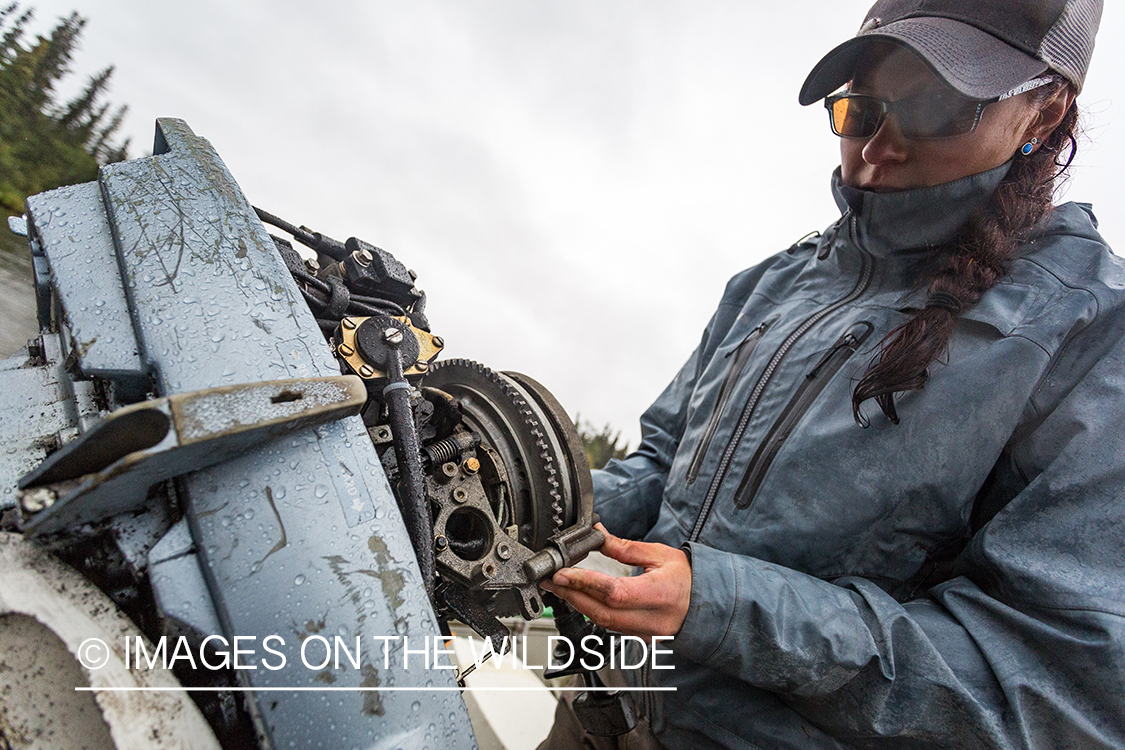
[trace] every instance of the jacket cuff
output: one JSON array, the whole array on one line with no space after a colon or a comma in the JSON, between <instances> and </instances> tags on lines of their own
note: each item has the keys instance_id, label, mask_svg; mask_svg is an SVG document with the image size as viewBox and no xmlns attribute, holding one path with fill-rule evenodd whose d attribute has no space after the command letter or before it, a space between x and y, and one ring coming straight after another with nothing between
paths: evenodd
<instances>
[{"instance_id":1,"label":"jacket cuff","mask_svg":"<svg viewBox=\"0 0 1125 750\"><path fill-rule=\"evenodd\" d=\"M736 603L738 599L738 577L730 555L698 543L687 542L682 546L691 563L692 579L688 613L680 630L671 643L674 650L683 657L705 664L715 655L726 638L734 618Z\"/></svg>"}]
</instances>

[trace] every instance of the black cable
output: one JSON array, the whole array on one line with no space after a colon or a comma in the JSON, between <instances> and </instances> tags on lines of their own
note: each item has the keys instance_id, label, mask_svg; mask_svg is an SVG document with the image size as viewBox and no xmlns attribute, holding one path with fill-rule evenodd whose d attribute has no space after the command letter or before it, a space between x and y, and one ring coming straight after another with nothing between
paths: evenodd
<instances>
[{"instance_id":1,"label":"black cable","mask_svg":"<svg viewBox=\"0 0 1125 750\"><path fill-rule=\"evenodd\" d=\"M402 316L407 314L405 309L400 305L390 300L374 297L353 295L351 299L353 302L379 308L385 313Z\"/></svg>"},{"instance_id":2,"label":"black cable","mask_svg":"<svg viewBox=\"0 0 1125 750\"><path fill-rule=\"evenodd\" d=\"M299 228L268 212L255 206L252 206L259 219L263 222L281 229L296 238L304 244L308 245L307 239L313 239L310 232L304 231Z\"/></svg>"},{"instance_id":3,"label":"black cable","mask_svg":"<svg viewBox=\"0 0 1125 750\"><path fill-rule=\"evenodd\" d=\"M263 222L279 228L293 236L297 241L318 252L328 256L338 261L347 257L349 253L344 244L334 239L313 231L303 226L297 227L272 214L257 207L252 206L259 219Z\"/></svg>"}]
</instances>

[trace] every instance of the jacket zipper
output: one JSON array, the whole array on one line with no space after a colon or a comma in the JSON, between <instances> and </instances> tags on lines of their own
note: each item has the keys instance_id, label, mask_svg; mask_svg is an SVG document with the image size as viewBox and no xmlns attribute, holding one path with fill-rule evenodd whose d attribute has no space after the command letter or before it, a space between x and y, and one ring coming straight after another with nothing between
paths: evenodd
<instances>
[{"instance_id":1,"label":"jacket zipper","mask_svg":"<svg viewBox=\"0 0 1125 750\"><path fill-rule=\"evenodd\" d=\"M862 321L852 325L811 370L766 436L755 454L735 496L735 506L741 509L749 507L774 459L785 441L793 431L826 385L869 336L874 327L870 322Z\"/></svg>"},{"instance_id":2,"label":"jacket zipper","mask_svg":"<svg viewBox=\"0 0 1125 750\"><path fill-rule=\"evenodd\" d=\"M730 359L733 354L733 360L728 367L715 405L707 424L703 437L697 446L687 472L686 482L689 486L698 478L704 459L721 417L725 411L734 386L754 351L769 327L780 317L775 316L760 324L745 337L734 350L727 353L726 358Z\"/></svg>"},{"instance_id":3,"label":"jacket zipper","mask_svg":"<svg viewBox=\"0 0 1125 750\"><path fill-rule=\"evenodd\" d=\"M734 431L723 453L715 474L710 484L688 539L696 542L713 507L718 490L729 468L738 444L765 389L782 360L795 343L816 324L840 308L859 298L867 289L873 277L874 259L854 242L855 218L850 211L840 220L842 224L850 221L849 231L853 236L853 244L859 251L861 259L860 275L854 287L847 295L810 316L786 338L772 356L744 406ZM838 231L838 225L832 236L833 241Z\"/></svg>"}]
</instances>

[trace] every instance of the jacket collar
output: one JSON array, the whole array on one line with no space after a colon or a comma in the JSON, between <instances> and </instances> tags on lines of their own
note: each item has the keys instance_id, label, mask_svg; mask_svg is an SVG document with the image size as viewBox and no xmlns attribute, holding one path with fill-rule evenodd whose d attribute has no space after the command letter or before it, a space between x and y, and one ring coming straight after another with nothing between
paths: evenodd
<instances>
[{"instance_id":1,"label":"jacket collar","mask_svg":"<svg viewBox=\"0 0 1125 750\"><path fill-rule=\"evenodd\" d=\"M851 217L852 240L874 255L887 255L901 251L924 250L941 244L951 239L976 211L982 208L1007 173L1012 162L1008 162L991 170L950 182L919 189L882 193L865 191L842 184L840 167L833 172L832 191L837 204L846 217Z\"/></svg>"}]
</instances>

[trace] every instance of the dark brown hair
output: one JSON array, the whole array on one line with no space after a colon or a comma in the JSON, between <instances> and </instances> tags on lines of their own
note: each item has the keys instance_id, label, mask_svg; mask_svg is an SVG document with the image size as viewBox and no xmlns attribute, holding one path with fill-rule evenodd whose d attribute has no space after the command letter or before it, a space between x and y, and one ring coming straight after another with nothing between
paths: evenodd
<instances>
[{"instance_id":1,"label":"dark brown hair","mask_svg":"<svg viewBox=\"0 0 1125 750\"><path fill-rule=\"evenodd\" d=\"M924 307L884 337L875 356L853 391L852 403L855 420L864 427L869 423L859 408L865 400L874 399L891 423L899 423L894 394L923 388L928 379L930 363L946 357L958 312L975 304L983 294L1000 282L1017 250L1052 209L1056 179L1063 175L1075 156L1078 121L1077 108L1073 103L1060 123L1037 151L1026 157L1018 153L1009 171L985 205L952 240L934 252L935 263L922 274L919 285L927 285L928 297ZM1053 84L1030 93L1037 107L1069 84L1059 77Z\"/></svg>"}]
</instances>

